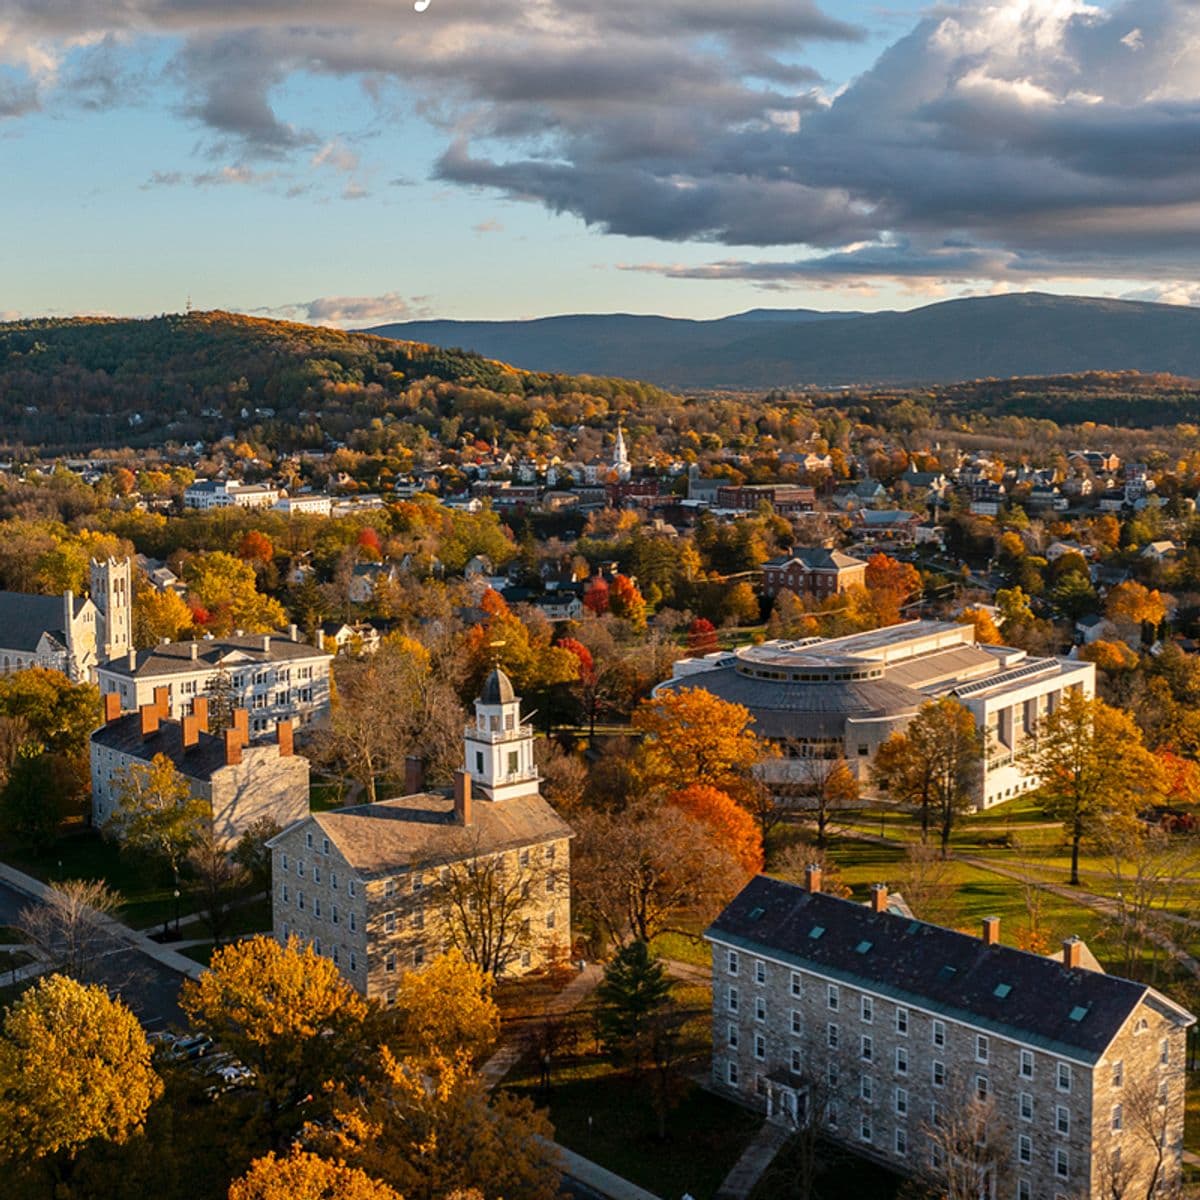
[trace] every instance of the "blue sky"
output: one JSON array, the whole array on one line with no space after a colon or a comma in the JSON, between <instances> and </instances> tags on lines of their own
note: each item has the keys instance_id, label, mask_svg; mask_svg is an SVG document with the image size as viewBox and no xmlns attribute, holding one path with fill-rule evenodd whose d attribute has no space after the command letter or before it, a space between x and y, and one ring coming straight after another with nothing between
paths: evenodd
<instances>
[{"instance_id":1,"label":"blue sky","mask_svg":"<svg viewBox=\"0 0 1200 1200\"><path fill-rule=\"evenodd\" d=\"M354 326L420 315L498 319L574 311L632 311L708 317L753 307L887 308L997 290L1033 289L1194 302L1197 288L1200 170L1194 150L1200 117L1200 12L1186 0L964 0L933 9L849 0L434 0L422 15L393 0L0 0L0 221L0 311L8 315L177 312L186 302Z\"/></svg>"}]
</instances>

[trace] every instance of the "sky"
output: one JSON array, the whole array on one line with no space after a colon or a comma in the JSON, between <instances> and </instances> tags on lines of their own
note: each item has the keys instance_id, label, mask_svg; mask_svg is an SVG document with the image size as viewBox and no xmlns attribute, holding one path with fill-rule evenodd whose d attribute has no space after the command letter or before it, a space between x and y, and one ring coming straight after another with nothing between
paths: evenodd
<instances>
[{"instance_id":1,"label":"sky","mask_svg":"<svg viewBox=\"0 0 1200 1200\"><path fill-rule=\"evenodd\" d=\"M567 312L626 311L708 318L755 307L876 310L999 291L1041 291L1200 303L1200 0L957 0L930 7L893 0L424 0L306 0L0 0L0 316L155 313L214 307L354 328L414 318L512 319Z\"/></svg>"}]
</instances>

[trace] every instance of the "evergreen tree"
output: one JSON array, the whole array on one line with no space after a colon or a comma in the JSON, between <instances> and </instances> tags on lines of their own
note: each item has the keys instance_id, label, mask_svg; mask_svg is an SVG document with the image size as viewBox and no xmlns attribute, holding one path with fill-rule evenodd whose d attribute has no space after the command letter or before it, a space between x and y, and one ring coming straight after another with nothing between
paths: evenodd
<instances>
[{"instance_id":1,"label":"evergreen tree","mask_svg":"<svg viewBox=\"0 0 1200 1200\"><path fill-rule=\"evenodd\" d=\"M655 1019L669 1004L671 985L662 963L651 952L646 942L638 940L623 947L608 965L597 993L600 1003L597 1018L601 1038L607 1051L616 1062L629 1061L638 1069L646 1057L657 1024Z\"/></svg>"}]
</instances>

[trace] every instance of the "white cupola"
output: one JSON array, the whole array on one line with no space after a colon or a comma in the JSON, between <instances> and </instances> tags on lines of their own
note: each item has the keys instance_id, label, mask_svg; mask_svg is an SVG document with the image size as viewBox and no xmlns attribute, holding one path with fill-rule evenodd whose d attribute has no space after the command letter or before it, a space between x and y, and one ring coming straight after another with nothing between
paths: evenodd
<instances>
[{"instance_id":1,"label":"white cupola","mask_svg":"<svg viewBox=\"0 0 1200 1200\"><path fill-rule=\"evenodd\" d=\"M472 786L488 800L499 801L536 792L540 781L533 755L534 738L532 726L521 724L520 702L507 675L498 666L489 674L475 703L476 715L474 724L467 727L465 739L465 768L472 781Z\"/></svg>"}]
</instances>

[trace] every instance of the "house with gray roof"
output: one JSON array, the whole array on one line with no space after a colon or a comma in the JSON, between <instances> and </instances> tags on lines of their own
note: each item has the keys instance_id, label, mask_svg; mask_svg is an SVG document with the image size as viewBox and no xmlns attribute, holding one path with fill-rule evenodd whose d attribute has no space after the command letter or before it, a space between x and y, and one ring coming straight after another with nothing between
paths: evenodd
<instances>
[{"instance_id":1,"label":"house with gray roof","mask_svg":"<svg viewBox=\"0 0 1200 1200\"><path fill-rule=\"evenodd\" d=\"M1044 957L1001 944L999 918L985 918L979 938L928 923L896 910L884 884L874 885L868 905L823 893L821 870L813 866L800 886L761 876L750 882L705 932L713 950L713 1082L718 1089L789 1127L816 1125L826 1138L901 1173L943 1179L949 1170L976 1172L970 1186L982 1197L1046 1198L1092 1196L1175 1195L1182 1169L1187 1033L1196 1018L1155 988L1088 969L1079 940L1067 939L1059 956Z\"/></svg>"},{"instance_id":2,"label":"house with gray roof","mask_svg":"<svg viewBox=\"0 0 1200 1200\"><path fill-rule=\"evenodd\" d=\"M866 562L829 547L798 547L789 553L763 562L763 595L769 598L775 597L780 591L787 590L800 597L822 599L835 595L852 586L865 584Z\"/></svg>"}]
</instances>

